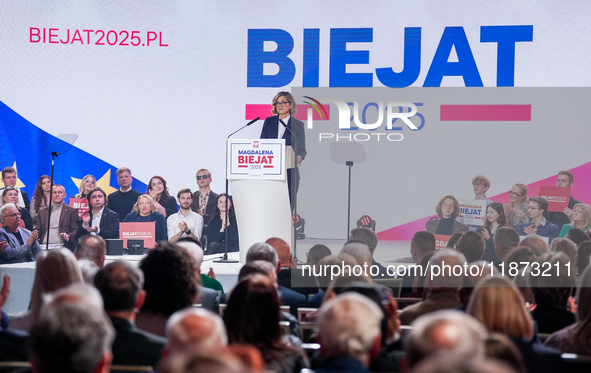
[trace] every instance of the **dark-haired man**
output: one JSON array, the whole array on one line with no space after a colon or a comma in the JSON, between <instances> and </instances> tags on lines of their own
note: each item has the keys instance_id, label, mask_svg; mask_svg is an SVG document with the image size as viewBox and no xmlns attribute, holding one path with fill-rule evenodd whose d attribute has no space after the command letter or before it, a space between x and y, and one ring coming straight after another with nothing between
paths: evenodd
<instances>
[{"instance_id":1,"label":"dark-haired man","mask_svg":"<svg viewBox=\"0 0 591 373\"><path fill-rule=\"evenodd\" d=\"M105 239L110 239L119 238L119 217L117 213L106 207L106 203L107 199L106 194L100 187L94 187L87 195L87 199L91 210L83 213L81 217L82 223L78 230L77 237L79 238L87 234L98 235Z\"/></svg>"},{"instance_id":2,"label":"dark-haired man","mask_svg":"<svg viewBox=\"0 0 591 373\"><path fill-rule=\"evenodd\" d=\"M30 203L28 195L26 192L22 191L16 186L17 180L17 176L16 169L12 167L7 167L2 170L2 182L4 183L4 187L14 187L18 192L18 206L30 210ZM0 189L1 190L5 188Z\"/></svg>"},{"instance_id":3,"label":"dark-haired man","mask_svg":"<svg viewBox=\"0 0 591 373\"><path fill-rule=\"evenodd\" d=\"M580 202L575 199L570 195L568 205L562 212L557 212L553 211L546 214L547 220L557 226L559 231L561 230L563 225L570 223L570 218L573 212L572 210L574 206ZM563 187L572 188L574 181L574 177L572 173L564 170L559 172L557 178L556 187Z\"/></svg>"},{"instance_id":4,"label":"dark-haired man","mask_svg":"<svg viewBox=\"0 0 591 373\"><path fill-rule=\"evenodd\" d=\"M531 222L520 224L519 233L520 236L532 234L536 234L542 237L548 237L548 246L552 240L558 236L560 230L557 226L546 219L544 215L548 208L548 203L544 198L538 197L532 197L530 201L528 209L532 220Z\"/></svg>"},{"instance_id":5,"label":"dark-haired man","mask_svg":"<svg viewBox=\"0 0 591 373\"><path fill-rule=\"evenodd\" d=\"M180 239L186 237L191 237L199 241L202 234L204 221L203 217L199 214L191 210L191 206L193 201L193 196L189 188L183 188L176 194L179 202L180 208L179 212L171 215L167 219L167 229L169 242L174 243Z\"/></svg>"}]
</instances>

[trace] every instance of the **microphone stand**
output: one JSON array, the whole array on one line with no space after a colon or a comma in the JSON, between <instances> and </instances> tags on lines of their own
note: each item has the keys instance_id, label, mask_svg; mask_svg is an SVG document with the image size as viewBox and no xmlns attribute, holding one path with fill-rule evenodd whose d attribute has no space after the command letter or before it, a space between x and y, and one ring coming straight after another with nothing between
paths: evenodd
<instances>
[{"instance_id":1,"label":"microphone stand","mask_svg":"<svg viewBox=\"0 0 591 373\"><path fill-rule=\"evenodd\" d=\"M225 144L225 154L226 159L225 170L225 195L226 199L225 208L225 222L224 237L225 243L224 254L222 258L218 260L214 260L213 262L218 263L238 263L238 260L229 260L228 256L228 205L230 200L228 195L229 189L229 184L227 172L228 172L228 158L227 160L228 152L228 142L229 138L238 132L258 121L261 117L257 117L229 135L227 137Z\"/></svg>"},{"instance_id":2,"label":"microphone stand","mask_svg":"<svg viewBox=\"0 0 591 373\"><path fill-rule=\"evenodd\" d=\"M50 184L51 186L51 194L49 199L48 210L48 218L46 236L45 238L46 242L46 250L50 249L49 248L49 241L50 229L52 210L53 205L52 207L53 188L54 184L53 180L54 178L54 174L55 158L59 156L59 153L55 151L51 153L52 157L51 178Z\"/></svg>"},{"instance_id":3,"label":"microphone stand","mask_svg":"<svg viewBox=\"0 0 591 373\"><path fill-rule=\"evenodd\" d=\"M293 188L295 183L297 182L298 169L297 148L298 150L297 143L297 138L283 120L278 116L278 119L287 131L289 131L291 137L294 141L295 151L296 156L295 159L295 173L296 181L292 180L291 183L292 184L290 190L293 196L289 196L293 199L293 210L291 220L292 225L292 229L295 230L293 227L293 216L297 214L297 188ZM296 264L300 264L302 265L307 264L297 259L297 240L293 239L294 255L294 260Z\"/></svg>"}]
</instances>

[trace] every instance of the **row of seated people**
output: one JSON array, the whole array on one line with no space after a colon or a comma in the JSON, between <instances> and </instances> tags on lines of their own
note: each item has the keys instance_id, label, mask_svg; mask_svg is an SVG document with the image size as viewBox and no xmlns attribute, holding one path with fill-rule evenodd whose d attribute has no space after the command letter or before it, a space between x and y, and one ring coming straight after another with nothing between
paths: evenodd
<instances>
[{"instance_id":1,"label":"row of seated people","mask_svg":"<svg viewBox=\"0 0 591 373\"><path fill-rule=\"evenodd\" d=\"M406 363L414 371L439 349L448 355L447 363L466 363L467 359L480 359L474 362L482 365L489 344L493 344L490 354L502 347L512 357L502 354L516 371L564 372L559 351L591 354L591 337L585 328L591 315L587 308L591 306L591 271L588 267L581 273L577 304L570 298L575 281L573 273L547 277L528 275L521 266L518 271L490 275L489 265L480 261L471 264L488 269L476 276L424 277L422 301L397 312L399 306L386 289L378 285L367 275L340 276L327 285L327 275L317 281L323 291L317 317L318 335L314 338L322 345L321 356L303 354L300 340L293 335L280 335L279 320L294 320L290 315L280 312L279 305L302 300L293 295L295 289L277 284L284 270L293 273L292 268L282 268L280 256L289 257L285 252L285 243L276 238L252 246L247 252L246 263L240 271L238 285L227 297L223 324L214 311L200 318L209 320L208 328L202 325L196 311L185 309L200 301L207 309L203 288L198 285L200 262L204 256L197 241L187 237L177 244L161 243L144 258L135 274L134 267L124 262L115 262L102 269L91 280L103 296L104 306L117 333L111 351L117 364L156 365L157 361L139 360L138 342L127 334L133 332L141 335L144 342L158 336L168 338L168 342L160 340L160 347L196 340L209 346L212 342L219 351L224 351L216 341L228 341L231 347L244 344L255 348L259 366L246 359L253 366L281 372L296 372L311 365L317 371L379 371L400 371ZM56 261L70 261L74 280L66 283L83 281L73 255L67 250L44 251L38 260L28 328L34 338L35 326L42 321L42 294L57 290L44 284L57 277L56 268L68 268L66 264L55 265ZM311 266L373 263L370 248L360 237L371 237L373 232L361 228L336 257L319 246L308 255ZM557 247L547 248L542 240L533 236L528 238L532 246L512 248L503 241L498 244L500 256L513 258L513 263L547 263L553 268L557 262L563 267L572 260ZM124 306L115 307L103 292L104 272L119 279L139 278L133 291L120 291L134 296ZM428 253L431 265L461 265L469 261L461 250L445 249L435 251L435 238L430 232L417 232L414 240L429 241L434 254ZM93 250L81 247L75 252L79 258L96 259ZM400 324L413 326L404 344L401 338ZM538 333L552 334L545 342L557 350L539 344ZM81 243L102 241L98 236L87 236ZM463 247L462 238L474 236L468 231L458 241L457 247ZM485 251L481 238L479 247L465 252ZM46 356L55 358L57 352L48 348ZM16 316L10 324L15 327L22 318ZM193 348L184 358L195 358ZM511 237L515 230L503 228ZM152 358L160 360L160 354L151 353ZM212 336L212 330L227 329ZM120 360L117 356L127 356L130 360ZM417 249L415 242L411 246L411 253ZM167 359L160 367L169 367ZM154 349L142 348L147 354ZM104 242L101 251L104 264ZM42 275L44 269L53 274ZM513 280L507 275L516 274Z\"/></svg>"}]
</instances>

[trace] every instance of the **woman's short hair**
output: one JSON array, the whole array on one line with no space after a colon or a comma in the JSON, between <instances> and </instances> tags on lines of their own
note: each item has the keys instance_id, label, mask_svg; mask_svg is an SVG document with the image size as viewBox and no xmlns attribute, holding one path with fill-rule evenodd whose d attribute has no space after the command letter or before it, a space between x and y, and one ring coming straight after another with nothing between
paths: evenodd
<instances>
[{"instance_id":1,"label":"woman's short hair","mask_svg":"<svg viewBox=\"0 0 591 373\"><path fill-rule=\"evenodd\" d=\"M549 247L549 253L556 253L561 252L567 255L570 260L572 266L576 260L577 250L577 246L574 242L567 238L556 238L552 240L552 241Z\"/></svg>"},{"instance_id":2,"label":"woman's short hair","mask_svg":"<svg viewBox=\"0 0 591 373\"><path fill-rule=\"evenodd\" d=\"M151 196L148 195L148 194L144 194L140 196L139 195L138 199L134 205L132 211L133 212L139 213L140 211L139 207L140 199L145 197L150 204L152 208L151 209L152 212L157 212L154 201Z\"/></svg>"},{"instance_id":3,"label":"woman's short hair","mask_svg":"<svg viewBox=\"0 0 591 373\"><path fill-rule=\"evenodd\" d=\"M6 202L5 203L4 198L8 193L8 192L12 191L16 191L18 194L18 190L14 187L10 186L6 186L2 191L1 197L1 201L0 205L4 205Z\"/></svg>"},{"instance_id":4,"label":"woman's short hair","mask_svg":"<svg viewBox=\"0 0 591 373\"><path fill-rule=\"evenodd\" d=\"M588 230L591 226L591 206L587 204L583 203L579 203L574 205L572 209L573 211L578 208L580 208L583 213L585 220L583 228L583 230ZM573 215L571 215L570 218L570 225L574 227L576 226L574 221L573 219Z\"/></svg>"},{"instance_id":5,"label":"woman's short hair","mask_svg":"<svg viewBox=\"0 0 591 373\"><path fill-rule=\"evenodd\" d=\"M280 97L284 97L290 104L291 105L290 114L295 114L297 111L297 106L294 98L290 92L285 91L281 91L275 95L272 101L272 103L273 107L271 113L277 115L278 113L276 109L276 104L278 100Z\"/></svg>"},{"instance_id":6,"label":"woman's short hair","mask_svg":"<svg viewBox=\"0 0 591 373\"><path fill-rule=\"evenodd\" d=\"M446 199L452 199L454 202L454 211L452 215L452 219L455 219L460 213L459 203L458 202L455 196L451 195L446 195L439 201L436 207L436 212L438 216L442 217L442 210L441 212L442 205Z\"/></svg>"},{"instance_id":7,"label":"woman's short hair","mask_svg":"<svg viewBox=\"0 0 591 373\"><path fill-rule=\"evenodd\" d=\"M89 174L85 176L84 176L80 183L79 188L79 193L82 194L84 193L84 186L85 182L89 179L92 179L96 186L96 179L93 175Z\"/></svg>"},{"instance_id":8,"label":"woman's short hair","mask_svg":"<svg viewBox=\"0 0 591 373\"><path fill-rule=\"evenodd\" d=\"M508 279L501 277L489 277L480 281L475 289L469 302L467 312L483 323L489 332L497 332L514 337L532 339L534 331L532 318L525 307L525 302L519 290Z\"/></svg>"}]
</instances>

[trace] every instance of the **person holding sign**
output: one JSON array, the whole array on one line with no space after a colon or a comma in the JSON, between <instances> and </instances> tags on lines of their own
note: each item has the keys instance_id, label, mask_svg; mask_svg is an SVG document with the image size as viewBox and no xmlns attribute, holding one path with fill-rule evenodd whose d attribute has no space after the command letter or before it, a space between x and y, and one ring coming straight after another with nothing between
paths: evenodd
<instances>
[{"instance_id":1,"label":"person holding sign","mask_svg":"<svg viewBox=\"0 0 591 373\"><path fill-rule=\"evenodd\" d=\"M276 94L272 101L273 108L271 112L275 116L267 117L264 122L260 138L263 139L285 139L285 145L294 147L297 158L297 163L299 166L307 154L306 150L304 125L302 121L296 119L291 115L296 113L297 109L295 100L291 93L286 91L283 91ZM290 202L293 210L292 195L292 177L295 177L295 189L294 194L298 192L300 176L298 167L290 170L287 174L287 180ZM294 144L291 142L295 138Z\"/></svg>"},{"instance_id":2,"label":"person holding sign","mask_svg":"<svg viewBox=\"0 0 591 373\"><path fill-rule=\"evenodd\" d=\"M84 177L79 186L79 193L75 195L74 199L75 198L87 198L88 193L94 188L96 187L96 180L94 176L89 174L85 176Z\"/></svg>"},{"instance_id":3,"label":"person holding sign","mask_svg":"<svg viewBox=\"0 0 591 373\"><path fill-rule=\"evenodd\" d=\"M145 194L139 197L131 212L125 217L124 222L155 222L155 238L156 242L163 241L167 241L167 225L165 217L157 211L153 199L149 195Z\"/></svg>"},{"instance_id":4,"label":"person holding sign","mask_svg":"<svg viewBox=\"0 0 591 373\"><path fill-rule=\"evenodd\" d=\"M573 213L570 217L571 224L565 224L561 230L559 236L561 238L566 237L569 230L576 228L580 229L585 232L589 232L591 225L591 206L583 203L579 203L574 205L572 209Z\"/></svg>"},{"instance_id":5,"label":"person holding sign","mask_svg":"<svg viewBox=\"0 0 591 373\"><path fill-rule=\"evenodd\" d=\"M562 212L558 212L552 211L547 213L547 219L552 223L558 226L559 231L565 224L569 223L573 210L572 210L576 204L581 203L570 195L568 205ZM572 173L568 171L560 171L557 178L556 186L559 187L572 188L574 181L574 177Z\"/></svg>"},{"instance_id":6,"label":"person holding sign","mask_svg":"<svg viewBox=\"0 0 591 373\"><path fill-rule=\"evenodd\" d=\"M453 195L447 195L440 200L436 207L436 213L441 218L434 218L427 223L427 231L434 234L447 235L449 236L457 232L465 232L469 230L467 225L461 223L455 220L460 213L459 203Z\"/></svg>"},{"instance_id":7,"label":"person holding sign","mask_svg":"<svg viewBox=\"0 0 591 373\"><path fill-rule=\"evenodd\" d=\"M18 190L14 187L9 186L2 190L2 205L9 203L12 203L16 205L18 210L21 215L21 220L24 225L20 228L25 228L30 231L34 230L33 229L33 223L32 218L28 210L25 209L18 206Z\"/></svg>"},{"instance_id":8,"label":"person holding sign","mask_svg":"<svg viewBox=\"0 0 591 373\"><path fill-rule=\"evenodd\" d=\"M485 252L483 258L488 258L483 260L493 261L487 259L496 257L494 244L493 237L497 229L504 226L507 226L503 205L498 202L492 202L487 208L486 218L487 220L484 227L481 228L481 233L485 241Z\"/></svg>"},{"instance_id":9,"label":"person holding sign","mask_svg":"<svg viewBox=\"0 0 591 373\"><path fill-rule=\"evenodd\" d=\"M552 240L558 236L559 232L559 228L554 224L545 219L544 213L548 210L548 203L544 198L538 197L532 197L528 208L532 221L521 225L518 232L520 236L532 234L536 234L542 237L548 237L548 244L550 244Z\"/></svg>"},{"instance_id":10,"label":"person holding sign","mask_svg":"<svg viewBox=\"0 0 591 373\"><path fill-rule=\"evenodd\" d=\"M206 229L207 233L207 249L204 254L208 255L220 253L225 253L225 231L228 230L228 252L235 252L239 251L239 243L238 232L234 209L231 198L227 198L226 194L223 193L218 196L216 208L214 212L214 216L208 224ZM225 211L226 211L226 201L228 201L228 219L226 219ZM226 220L228 222L226 227Z\"/></svg>"},{"instance_id":11,"label":"person holding sign","mask_svg":"<svg viewBox=\"0 0 591 373\"><path fill-rule=\"evenodd\" d=\"M524 223L530 221L528 206L529 201L527 195L528 189L526 185L522 184L514 184L509 192L510 203L504 205L504 210L508 225L509 225L517 231L519 230L519 226Z\"/></svg>"}]
</instances>

